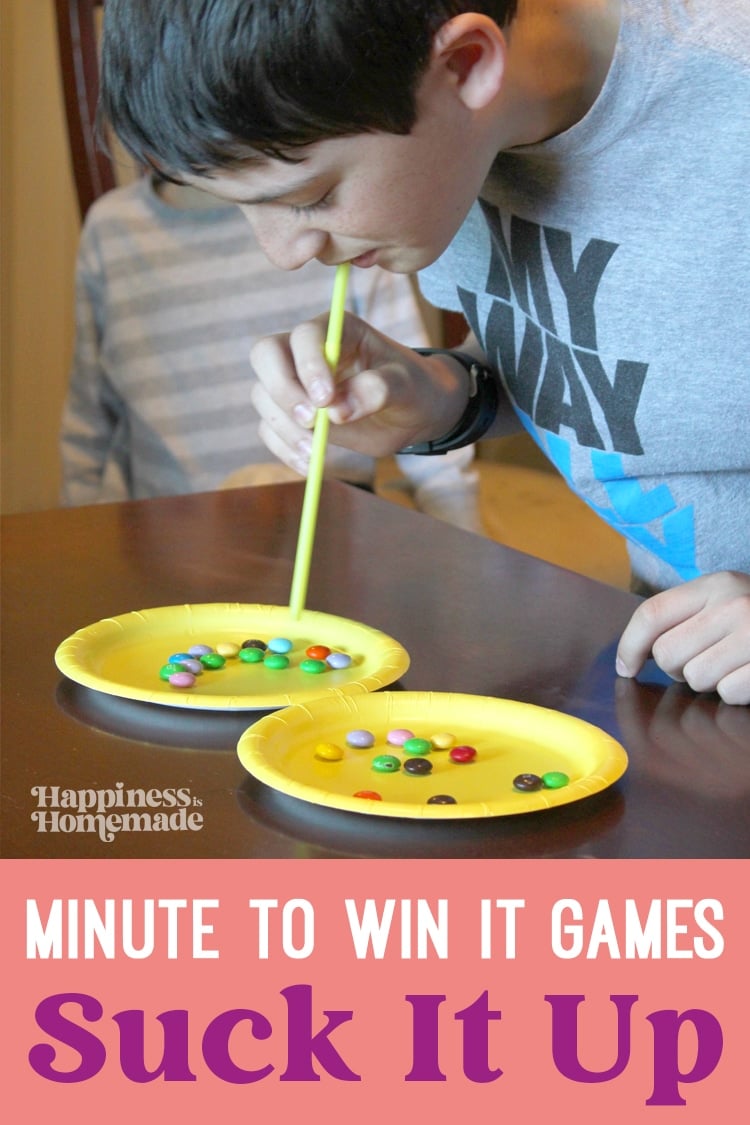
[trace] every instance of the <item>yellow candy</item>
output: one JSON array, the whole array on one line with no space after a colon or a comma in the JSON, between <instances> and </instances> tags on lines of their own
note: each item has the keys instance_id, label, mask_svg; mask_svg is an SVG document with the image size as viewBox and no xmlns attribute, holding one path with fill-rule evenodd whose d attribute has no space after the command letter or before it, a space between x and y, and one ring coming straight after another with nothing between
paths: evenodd
<instances>
[{"instance_id":1,"label":"yellow candy","mask_svg":"<svg viewBox=\"0 0 750 1125\"><path fill-rule=\"evenodd\" d=\"M337 761L343 758L344 754L343 749L335 744L328 742L318 743L315 749L315 757L327 761Z\"/></svg>"},{"instance_id":2,"label":"yellow candy","mask_svg":"<svg viewBox=\"0 0 750 1125\"><path fill-rule=\"evenodd\" d=\"M455 735L446 732L442 732L432 735L430 738L431 743L436 750L447 750L453 747L456 740Z\"/></svg>"},{"instance_id":3,"label":"yellow candy","mask_svg":"<svg viewBox=\"0 0 750 1125\"><path fill-rule=\"evenodd\" d=\"M224 642L216 644L216 650L218 653L226 658L231 658L236 657L239 651L239 646L236 644L228 642Z\"/></svg>"}]
</instances>

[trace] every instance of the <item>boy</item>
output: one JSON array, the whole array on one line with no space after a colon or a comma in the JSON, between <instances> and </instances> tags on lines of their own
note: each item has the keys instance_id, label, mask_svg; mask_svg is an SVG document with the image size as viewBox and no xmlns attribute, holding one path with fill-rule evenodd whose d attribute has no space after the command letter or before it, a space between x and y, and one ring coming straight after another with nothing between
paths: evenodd
<instances>
[{"instance_id":1,"label":"boy","mask_svg":"<svg viewBox=\"0 0 750 1125\"><path fill-rule=\"evenodd\" d=\"M424 274L424 290L432 302L463 309L473 331L461 354L417 356L349 318L336 388L321 358L322 324L314 321L257 345L253 353L262 436L276 456L302 470L306 461L313 407L329 406L338 444L377 456L403 448L430 454L503 431L512 416L530 431L577 491L627 537L635 583L654 595L639 607L620 640L617 669L634 676L650 653L669 674L739 705L750 703L750 391L745 369L748 318L737 298L748 272L747 222L741 208L749 173L746 113L750 88L750 16L746 0L716 4L706 0L501 0L362 3L218 0L193 8L176 0L107 0L104 37L102 106L128 148L169 175L241 205L267 255L289 270L311 259Z\"/></svg>"},{"instance_id":2,"label":"boy","mask_svg":"<svg viewBox=\"0 0 750 1125\"><path fill-rule=\"evenodd\" d=\"M151 174L100 197L87 214L79 246L76 274L76 338L70 381L61 427L62 503L76 505L207 490L229 485L263 483L295 476L276 461L272 465L258 434L258 417L251 400L252 381L248 358L251 345L260 335L289 327L297 317L316 314L330 299L331 271L315 261L291 276L268 264L239 209L194 188L168 183ZM420 459L402 455L398 459L417 508L471 530L480 530L477 472L472 467L473 449L456 450L445 464L419 466ZM352 274L347 307L405 343L427 344L426 330L410 279L380 270ZM325 472L359 486L372 487L376 471L373 458L331 446Z\"/></svg>"}]
</instances>

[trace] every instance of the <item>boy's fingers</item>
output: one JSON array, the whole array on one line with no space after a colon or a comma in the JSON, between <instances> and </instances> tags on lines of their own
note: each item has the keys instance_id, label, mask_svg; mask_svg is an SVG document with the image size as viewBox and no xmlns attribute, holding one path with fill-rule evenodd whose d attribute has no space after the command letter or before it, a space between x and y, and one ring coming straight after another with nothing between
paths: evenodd
<instances>
[{"instance_id":1,"label":"boy's fingers","mask_svg":"<svg viewBox=\"0 0 750 1125\"><path fill-rule=\"evenodd\" d=\"M307 463L311 441L310 429L299 425L270 397L262 384L256 382L252 392L252 402L259 415L259 436L271 453L297 472L304 474L307 470Z\"/></svg>"},{"instance_id":2,"label":"boy's fingers","mask_svg":"<svg viewBox=\"0 0 750 1125\"><path fill-rule=\"evenodd\" d=\"M622 635L616 657L616 671L623 676L635 676L651 653L659 666L675 679L684 680L697 692L717 690L726 703L747 703L750 696L750 578L746 575L722 572L704 576L658 594L640 605Z\"/></svg>"},{"instance_id":3,"label":"boy's fingers","mask_svg":"<svg viewBox=\"0 0 750 1125\"><path fill-rule=\"evenodd\" d=\"M304 397L295 371L293 359L288 344L288 338L282 334L260 338L252 347L250 353L250 362L258 381L268 397L273 399L281 408L289 412L296 401Z\"/></svg>"},{"instance_id":4,"label":"boy's fingers","mask_svg":"<svg viewBox=\"0 0 750 1125\"><path fill-rule=\"evenodd\" d=\"M320 318L295 326L289 337L289 343L292 359L298 380L307 397L315 407L327 406L331 402L334 392L334 377L324 356L326 327L326 318Z\"/></svg>"},{"instance_id":5,"label":"boy's fingers","mask_svg":"<svg viewBox=\"0 0 750 1125\"><path fill-rule=\"evenodd\" d=\"M332 388L332 377L322 353L321 335L312 325L302 325L291 334L281 334L263 337L255 343L250 352L250 361L259 383L265 390L269 398L289 415L298 404L317 405L311 402L309 383L315 379L326 381Z\"/></svg>"},{"instance_id":6,"label":"boy's fingers","mask_svg":"<svg viewBox=\"0 0 750 1125\"><path fill-rule=\"evenodd\" d=\"M335 404L330 411L331 421L338 425L368 417L379 412L388 404L391 390L387 377L387 368L362 371L339 385Z\"/></svg>"},{"instance_id":7,"label":"boy's fingers","mask_svg":"<svg viewBox=\"0 0 750 1125\"><path fill-rule=\"evenodd\" d=\"M303 442L299 443L289 444L279 436L277 432L261 421L259 428L259 435L271 454L294 471L302 476L306 476L309 466L309 448L306 448Z\"/></svg>"},{"instance_id":8,"label":"boy's fingers","mask_svg":"<svg viewBox=\"0 0 750 1125\"><path fill-rule=\"evenodd\" d=\"M655 641L670 629L680 624L703 606L703 599L687 584L660 593L644 601L636 610L621 637L616 654L616 670L621 676L635 676L649 657Z\"/></svg>"},{"instance_id":9,"label":"boy's fingers","mask_svg":"<svg viewBox=\"0 0 750 1125\"><path fill-rule=\"evenodd\" d=\"M736 705L750 705L750 660L744 666L737 668L732 672L721 679L716 687L724 703Z\"/></svg>"}]
</instances>

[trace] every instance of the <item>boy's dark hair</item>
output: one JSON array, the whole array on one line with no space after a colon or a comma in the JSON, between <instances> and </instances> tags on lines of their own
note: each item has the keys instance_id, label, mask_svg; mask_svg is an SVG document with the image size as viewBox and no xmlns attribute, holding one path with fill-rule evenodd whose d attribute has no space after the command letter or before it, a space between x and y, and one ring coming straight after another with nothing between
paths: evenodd
<instances>
[{"instance_id":1,"label":"boy's dark hair","mask_svg":"<svg viewBox=\"0 0 750 1125\"><path fill-rule=\"evenodd\" d=\"M518 0L105 0L102 48L100 112L136 159L179 177L180 173L205 174L219 167L232 167L261 155L293 160L296 148L330 137L380 131L407 135L416 121L416 89L428 63L433 36L445 21L463 12L478 11L504 27L515 15Z\"/></svg>"}]
</instances>

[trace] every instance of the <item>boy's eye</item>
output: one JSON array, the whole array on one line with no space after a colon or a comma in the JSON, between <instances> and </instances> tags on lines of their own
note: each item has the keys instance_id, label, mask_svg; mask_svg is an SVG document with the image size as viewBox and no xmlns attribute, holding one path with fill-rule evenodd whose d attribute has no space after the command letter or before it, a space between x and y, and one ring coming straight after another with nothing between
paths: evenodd
<instances>
[{"instance_id":1,"label":"boy's eye","mask_svg":"<svg viewBox=\"0 0 750 1125\"><path fill-rule=\"evenodd\" d=\"M301 205L297 204L288 204L294 214L306 216L312 213L322 209L329 205L332 194L329 190L319 199L313 203Z\"/></svg>"}]
</instances>

